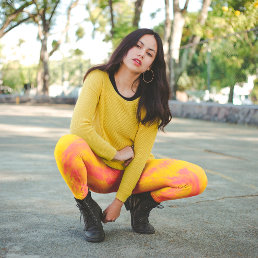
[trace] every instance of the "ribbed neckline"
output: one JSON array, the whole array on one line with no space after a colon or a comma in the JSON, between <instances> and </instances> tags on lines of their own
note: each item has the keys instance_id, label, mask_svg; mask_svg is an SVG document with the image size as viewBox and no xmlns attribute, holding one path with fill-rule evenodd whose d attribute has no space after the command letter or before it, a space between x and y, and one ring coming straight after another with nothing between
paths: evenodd
<instances>
[{"instance_id":1,"label":"ribbed neckline","mask_svg":"<svg viewBox=\"0 0 258 258\"><path fill-rule=\"evenodd\" d=\"M113 87L118 94L120 96L124 99L128 101L132 101L138 98L139 96L140 98L141 92L141 84L139 84L139 85L136 92L133 96L129 98L122 95L120 93L117 88L114 76L114 73L109 73L109 78L111 82Z\"/></svg>"}]
</instances>

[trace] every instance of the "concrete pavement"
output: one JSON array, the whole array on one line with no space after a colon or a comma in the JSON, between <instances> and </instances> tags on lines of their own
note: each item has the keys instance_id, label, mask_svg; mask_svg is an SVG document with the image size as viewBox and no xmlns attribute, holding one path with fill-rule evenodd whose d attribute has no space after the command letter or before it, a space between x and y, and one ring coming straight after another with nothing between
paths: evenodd
<instances>
[{"instance_id":1,"label":"concrete pavement","mask_svg":"<svg viewBox=\"0 0 258 258\"><path fill-rule=\"evenodd\" d=\"M106 236L105 242L96 244L85 242L83 235L83 223L80 223L80 215L72 195L58 171L53 156L55 144L60 136L69 132L69 125L73 107L68 105L45 105L41 106L0 104L0 152L1 156L0 173L0 257L14 258L19 257L129 257L258 257L258 215L257 211L258 183L258 128L254 127L175 118L166 129L167 133L159 133L153 151L157 158L169 157L186 160L198 164L206 170L209 182L206 190L202 195L186 199L164 202L165 209L153 209L150 219L157 231L155 235L141 235L131 232L129 214L124 208L117 222L104 225ZM114 195L92 194L104 210Z\"/></svg>"}]
</instances>

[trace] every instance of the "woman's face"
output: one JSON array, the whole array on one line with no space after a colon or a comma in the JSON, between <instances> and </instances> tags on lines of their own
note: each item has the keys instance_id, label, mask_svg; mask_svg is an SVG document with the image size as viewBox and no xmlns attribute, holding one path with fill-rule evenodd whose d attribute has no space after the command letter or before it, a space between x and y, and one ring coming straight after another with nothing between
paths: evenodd
<instances>
[{"instance_id":1,"label":"woman's face","mask_svg":"<svg viewBox=\"0 0 258 258\"><path fill-rule=\"evenodd\" d=\"M152 64L155 59L157 52L157 43L155 37L152 35L146 34L140 38L136 45L129 50L127 54L123 59L123 63L130 71L141 74L142 73L150 69Z\"/></svg>"}]
</instances>

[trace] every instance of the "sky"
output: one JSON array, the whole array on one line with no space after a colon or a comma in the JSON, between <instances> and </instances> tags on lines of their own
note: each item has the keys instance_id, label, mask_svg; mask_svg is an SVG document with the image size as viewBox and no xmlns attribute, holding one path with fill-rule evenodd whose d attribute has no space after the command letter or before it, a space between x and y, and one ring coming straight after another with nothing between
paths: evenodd
<instances>
[{"instance_id":1,"label":"sky","mask_svg":"<svg viewBox=\"0 0 258 258\"><path fill-rule=\"evenodd\" d=\"M88 21L87 23L83 21L87 16L87 12L85 8L85 0L81 0L79 7L72 10L70 30L70 42L62 45L61 49L54 54L51 58L51 60L59 60L65 56L69 56L69 50L78 48L84 51L84 59L90 59L92 64L102 63L107 56L111 49L111 44L103 43L103 35L97 34L93 40L91 36L92 26ZM22 24L8 33L0 40L0 44L3 45L2 53L4 57L0 62L7 62L13 60L19 60L24 65L37 64L39 59L40 45L39 41L37 39L37 26ZM145 0L141 16L140 24L140 28L152 28L164 20L165 15L164 4L164 0ZM53 32L54 35L50 38L49 43L51 44L52 39L59 39L58 35L64 26L65 24L65 16L59 15L56 21L57 25L55 30ZM77 42L73 36L79 24L85 28L85 37ZM201 0L190 0L188 10L191 12L200 10L201 6ZM150 14L161 8L154 19L150 18ZM19 48L18 45L19 39L23 39L24 42ZM180 0L180 7L183 7L185 0ZM65 12L64 4L61 9ZM172 6L172 0L170 0L170 6ZM50 44L48 49L51 49Z\"/></svg>"}]
</instances>

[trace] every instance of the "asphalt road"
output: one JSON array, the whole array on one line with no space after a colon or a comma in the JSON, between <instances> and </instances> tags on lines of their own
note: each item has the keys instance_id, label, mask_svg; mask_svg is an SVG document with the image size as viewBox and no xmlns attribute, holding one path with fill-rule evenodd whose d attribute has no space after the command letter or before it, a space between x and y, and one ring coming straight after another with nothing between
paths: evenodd
<instances>
[{"instance_id":1,"label":"asphalt road","mask_svg":"<svg viewBox=\"0 0 258 258\"><path fill-rule=\"evenodd\" d=\"M156 235L139 235L131 231L129 214L124 208L117 222L104 225L106 236L105 242L95 244L86 242L83 233L83 224L80 220L80 215L72 195L58 171L53 155L55 144L59 137L69 132L69 124L72 113L73 106L57 105L32 106L28 105L9 105L1 104L0 109L0 153L1 157L0 170L0 257L16 258L27 257L160 257L258 257L258 175L258 128L245 126L175 118L167 128L166 133L159 133L152 151L157 158L170 157L189 161L198 164L206 170L209 182L206 191L201 195L186 199L164 202L165 209L154 209L151 213L150 221L156 227ZM103 209L109 204L115 194L92 194Z\"/></svg>"}]
</instances>

